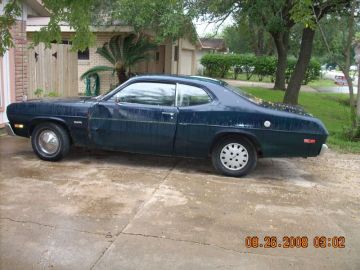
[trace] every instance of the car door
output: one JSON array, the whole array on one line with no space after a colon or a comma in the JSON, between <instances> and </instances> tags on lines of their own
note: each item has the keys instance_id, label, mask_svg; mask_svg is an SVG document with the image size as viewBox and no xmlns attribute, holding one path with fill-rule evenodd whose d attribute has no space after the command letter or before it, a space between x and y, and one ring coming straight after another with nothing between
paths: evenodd
<instances>
[{"instance_id":1,"label":"car door","mask_svg":"<svg viewBox=\"0 0 360 270\"><path fill-rule=\"evenodd\" d=\"M198 86L183 84L179 83L177 86L177 105L179 109L178 118L178 123L175 147L174 151L177 155L197 157L204 157L208 155L209 145L211 142L215 128L211 123L213 116L213 114L216 110L216 104L213 99L214 97L210 95L206 90Z\"/></svg>"},{"instance_id":2,"label":"car door","mask_svg":"<svg viewBox=\"0 0 360 270\"><path fill-rule=\"evenodd\" d=\"M176 129L178 111L175 105L175 93L176 89L175 84L154 82L135 82L122 89L107 100L101 101L93 107L90 117L89 126L91 139L94 144L100 147L134 152L162 154L171 154L173 151L173 146Z\"/></svg>"}]
</instances>

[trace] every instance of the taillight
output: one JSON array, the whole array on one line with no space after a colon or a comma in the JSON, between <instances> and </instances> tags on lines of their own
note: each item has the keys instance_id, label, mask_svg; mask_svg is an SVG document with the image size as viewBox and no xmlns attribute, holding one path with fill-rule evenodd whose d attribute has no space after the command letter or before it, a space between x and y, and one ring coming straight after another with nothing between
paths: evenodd
<instances>
[{"instance_id":1,"label":"taillight","mask_svg":"<svg viewBox=\"0 0 360 270\"><path fill-rule=\"evenodd\" d=\"M309 144L315 144L316 143L316 139L304 139L304 143Z\"/></svg>"}]
</instances>

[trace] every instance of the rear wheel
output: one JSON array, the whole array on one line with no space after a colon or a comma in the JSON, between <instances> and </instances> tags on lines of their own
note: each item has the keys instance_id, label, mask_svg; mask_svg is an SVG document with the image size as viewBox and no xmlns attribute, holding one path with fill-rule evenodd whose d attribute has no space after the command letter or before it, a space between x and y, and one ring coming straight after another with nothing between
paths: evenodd
<instances>
[{"instance_id":1,"label":"rear wheel","mask_svg":"<svg viewBox=\"0 0 360 270\"><path fill-rule=\"evenodd\" d=\"M60 160L69 152L70 146L70 139L68 134L66 130L62 127L54 123L43 123L36 126L33 132L31 137L32 147L36 155L41 159L48 161L56 161Z\"/></svg>"},{"instance_id":2,"label":"rear wheel","mask_svg":"<svg viewBox=\"0 0 360 270\"><path fill-rule=\"evenodd\" d=\"M256 150L254 146L248 139L239 137L232 137L221 140L217 143L214 148L212 152L212 161L213 165L218 172L224 175L238 177L243 176L247 174L254 169L257 163L257 154Z\"/></svg>"}]
</instances>

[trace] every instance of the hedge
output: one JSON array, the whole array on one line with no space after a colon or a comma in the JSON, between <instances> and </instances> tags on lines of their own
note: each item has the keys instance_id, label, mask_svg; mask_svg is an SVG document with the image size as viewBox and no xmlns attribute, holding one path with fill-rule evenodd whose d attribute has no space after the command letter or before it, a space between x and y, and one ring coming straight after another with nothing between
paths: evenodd
<instances>
[{"instance_id":1,"label":"hedge","mask_svg":"<svg viewBox=\"0 0 360 270\"><path fill-rule=\"evenodd\" d=\"M231 69L234 75L234 79L237 79L238 74L245 73L247 80L250 80L253 75L257 75L259 80L262 81L265 76L269 76L273 82L274 80L277 61L276 57L270 56L256 56L249 54L207 54L202 57L200 62L205 68L205 75L212 77L217 77L224 78ZM311 81L319 78L321 68L320 63L315 60L311 60L305 76L303 84L306 84ZM286 81L288 82L295 67L297 59L293 58L289 58L287 62L286 77Z\"/></svg>"}]
</instances>

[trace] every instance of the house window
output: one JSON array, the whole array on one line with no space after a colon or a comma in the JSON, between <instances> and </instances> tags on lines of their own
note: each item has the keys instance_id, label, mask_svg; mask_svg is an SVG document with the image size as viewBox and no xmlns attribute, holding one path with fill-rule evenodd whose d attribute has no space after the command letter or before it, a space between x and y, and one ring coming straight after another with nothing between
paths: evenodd
<instances>
[{"instance_id":1,"label":"house window","mask_svg":"<svg viewBox=\"0 0 360 270\"><path fill-rule=\"evenodd\" d=\"M67 40L62 40L59 42L55 41L57 40L52 40L54 41L51 41L51 43L56 44L65 44L70 45L73 43L71 41Z\"/></svg>"},{"instance_id":2,"label":"house window","mask_svg":"<svg viewBox=\"0 0 360 270\"><path fill-rule=\"evenodd\" d=\"M90 56L89 52L89 48L87 48L83 51L78 51L78 60L89 60Z\"/></svg>"},{"instance_id":3,"label":"house window","mask_svg":"<svg viewBox=\"0 0 360 270\"><path fill-rule=\"evenodd\" d=\"M174 57L174 61L178 61L179 57L179 46L175 46Z\"/></svg>"}]
</instances>

